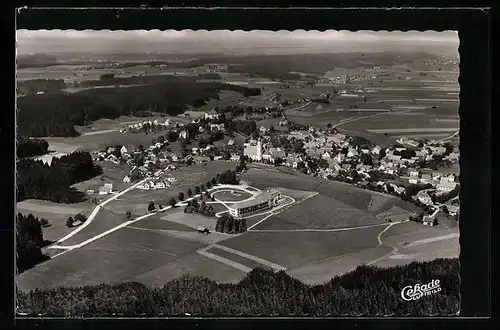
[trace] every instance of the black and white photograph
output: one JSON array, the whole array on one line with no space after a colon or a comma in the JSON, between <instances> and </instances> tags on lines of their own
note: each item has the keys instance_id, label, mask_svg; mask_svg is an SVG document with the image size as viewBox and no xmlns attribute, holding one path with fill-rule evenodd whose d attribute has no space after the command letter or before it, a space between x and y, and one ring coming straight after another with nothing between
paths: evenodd
<instances>
[{"instance_id":1,"label":"black and white photograph","mask_svg":"<svg viewBox=\"0 0 500 330\"><path fill-rule=\"evenodd\" d=\"M16 30L16 44L16 312L18 316L53 317L215 317L274 316L278 317L427 316L454 316L460 314L460 255L459 81L459 37L457 31L441 31L187 30Z\"/></svg>"}]
</instances>

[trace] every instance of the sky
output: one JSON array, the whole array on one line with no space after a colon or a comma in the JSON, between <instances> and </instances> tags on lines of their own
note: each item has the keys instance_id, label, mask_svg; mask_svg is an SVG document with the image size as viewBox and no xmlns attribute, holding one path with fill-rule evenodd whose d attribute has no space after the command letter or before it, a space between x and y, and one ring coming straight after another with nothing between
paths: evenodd
<instances>
[{"instance_id":1,"label":"sky","mask_svg":"<svg viewBox=\"0 0 500 330\"><path fill-rule=\"evenodd\" d=\"M128 31L92 30L16 30L17 54L38 53L135 53L142 52L179 54L200 53L249 54L278 54L362 52L409 51L423 51L433 53L458 53L459 38L457 31L410 31L406 32L394 31L336 31L332 30L324 31L270 31L256 30L250 31L208 30L164 30L132 30Z\"/></svg>"}]
</instances>

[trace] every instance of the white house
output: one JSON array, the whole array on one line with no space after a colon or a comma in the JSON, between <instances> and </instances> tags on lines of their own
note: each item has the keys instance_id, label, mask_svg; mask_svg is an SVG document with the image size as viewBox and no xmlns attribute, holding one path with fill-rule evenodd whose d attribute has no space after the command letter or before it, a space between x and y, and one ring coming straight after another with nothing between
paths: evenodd
<instances>
[{"instance_id":1,"label":"white house","mask_svg":"<svg viewBox=\"0 0 500 330\"><path fill-rule=\"evenodd\" d=\"M188 132L185 130L184 130L179 133L179 137L183 139L187 139L188 135Z\"/></svg>"},{"instance_id":2,"label":"white house","mask_svg":"<svg viewBox=\"0 0 500 330\"><path fill-rule=\"evenodd\" d=\"M113 184L111 183L106 183L105 182L104 187L108 192L109 193L111 193L113 189Z\"/></svg>"},{"instance_id":3,"label":"white house","mask_svg":"<svg viewBox=\"0 0 500 330\"><path fill-rule=\"evenodd\" d=\"M99 189L99 195L106 195L108 194L108 190L103 186L102 185Z\"/></svg>"},{"instance_id":4,"label":"white house","mask_svg":"<svg viewBox=\"0 0 500 330\"><path fill-rule=\"evenodd\" d=\"M128 175L124 177L122 181L124 182L122 183L130 183L131 181L130 177Z\"/></svg>"},{"instance_id":5,"label":"white house","mask_svg":"<svg viewBox=\"0 0 500 330\"><path fill-rule=\"evenodd\" d=\"M234 144L234 140L229 140L227 144L229 146L235 145Z\"/></svg>"},{"instance_id":6,"label":"white house","mask_svg":"<svg viewBox=\"0 0 500 330\"><path fill-rule=\"evenodd\" d=\"M156 188L159 189L165 189L166 187L165 183L166 182L160 181L156 183Z\"/></svg>"},{"instance_id":7,"label":"white house","mask_svg":"<svg viewBox=\"0 0 500 330\"><path fill-rule=\"evenodd\" d=\"M140 187L142 189L146 190L150 190L150 184L148 182L144 182Z\"/></svg>"},{"instance_id":8,"label":"white house","mask_svg":"<svg viewBox=\"0 0 500 330\"><path fill-rule=\"evenodd\" d=\"M95 193L94 189L88 189L87 192L89 195L93 195Z\"/></svg>"},{"instance_id":9,"label":"white house","mask_svg":"<svg viewBox=\"0 0 500 330\"><path fill-rule=\"evenodd\" d=\"M209 112L205 113L205 119L217 119L219 118L219 114L213 109Z\"/></svg>"},{"instance_id":10,"label":"white house","mask_svg":"<svg viewBox=\"0 0 500 330\"><path fill-rule=\"evenodd\" d=\"M238 154L232 154L230 160L233 161L239 161L240 159L240 155Z\"/></svg>"},{"instance_id":11,"label":"white house","mask_svg":"<svg viewBox=\"0 0 500 330\"><path fill-rule=\"evenodd\" d=\"M438 185L437 183L436 189L441 192L447 192L451 191L456 188L457 184L458 183L452 182L445 178L442 178Z\"/></svg>"},{"instance_id":12,"label":"white house","mask_svg":"<svg viewBox=\"0 0 500 330\"><path fill-rule=\"evenodd\" d=\"M352 148L350 148L347 154L347 157L351 158L352 157L357 156L360 154L357 152L358 151Z\"/></svg>"},{"instance_id":13,"label":"white house","mask_svg":"<svg viewBox=\"0 0 500 330\"><path fill-rule=\"evenodd\" d=\"M325 152L322 156L323 159L329 159L331 158L331 154L327 151L328 152Z\"/></svg>"}]
</instances>

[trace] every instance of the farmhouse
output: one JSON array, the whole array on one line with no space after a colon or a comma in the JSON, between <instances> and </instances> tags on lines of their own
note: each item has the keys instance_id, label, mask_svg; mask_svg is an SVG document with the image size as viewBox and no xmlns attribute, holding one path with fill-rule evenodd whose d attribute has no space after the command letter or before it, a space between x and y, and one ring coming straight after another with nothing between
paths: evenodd
<instances>
[{"instance_id":1,"label":"farmhouse","mask_svg":"<svg viewBox=\"0 0 500 330\"><path fill-rule=\"evenodd\" d=\"M422 224L426 226L433 226L437 225L437 220L432 216L424 216L423 221L422 219Z\"/></svg>"},{"instance_id":2,"label":"farmhouse","mask_svg":"<svg viewBox=\"0 0 500 330\"><path fill-rule=\"evenodd\" d=\"M122 181L124 182L122 183L130 183L131 181L130 177L128 175L124 177Z\"/></svg>"},{"instance_id":3,"label":"farmhouse","mask_svg":"<svg viewBox=\"0 0 500 330\"><path fill-rule=\"evenodd\" d=\"M260 211L269 209L276 206L281 197L280 192L275 190L269 190L262 192L253 199L232 204L229 208L229 212L232 216L237 217L243 217L246 215Z\"/></svg>"}]
</instances>

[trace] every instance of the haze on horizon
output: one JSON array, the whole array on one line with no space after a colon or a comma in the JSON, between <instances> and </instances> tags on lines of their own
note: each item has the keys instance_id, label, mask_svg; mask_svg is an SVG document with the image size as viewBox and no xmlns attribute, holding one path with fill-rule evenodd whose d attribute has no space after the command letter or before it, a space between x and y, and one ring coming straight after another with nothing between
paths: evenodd
<instances>
[{"instance_id":1,"label":"haze on horizon","mask_svg":"<svg viewBox=\"0 0 500 330\"><path fill-rule=\"evenodd\" d=\"M91 30L16 30L17 54L42 53L59 54L70 53L93 54L143 53L194 54L212 53L232 55L269 54L332 53L363 52L422 52L446 55L458 54L459 37L457 31L410 31L406 32L396 31L336 31L332 30L324 31L265 31L261 30L243 31L215 30L211 31L203 30L165 30L133 30L129 31Z\"/></svg>"}]
</instances>

